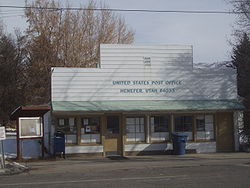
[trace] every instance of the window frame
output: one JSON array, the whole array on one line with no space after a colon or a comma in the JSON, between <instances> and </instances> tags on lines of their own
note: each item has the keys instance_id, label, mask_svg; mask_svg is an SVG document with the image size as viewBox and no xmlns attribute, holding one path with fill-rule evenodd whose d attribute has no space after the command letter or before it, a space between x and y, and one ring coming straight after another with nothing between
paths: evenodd
<instances>
[{"instance_id":1,"label":"window frame","mask_svg":"<svg viewBox=\"0 0 250 188\"><path fill-rule=\"evenodd\" d=\"M195 114L194 118L195 126L195 141L198 142L207 142L216 141L216 117L214 113L197 113L199 114ZM204 126L206 125L205 116L208 115L212 115L213 119L213 137L215 138L209 139L198 139L197 136L197 126L196 117L200 115L203 115L204 117L204 122L205 120L204 124L205 122Z\"/></svg>"},{"instance_id":2,"label":"window frame","mask_svg":"<svg viewBox=\"0 0 250 188\"><path fill-rule=\"evenodd\" d=\"M196 142L194 132L195 134L195 125L196 127L195 122L194 118L195 120L195 115L197 114L193 113L173 113L173 119L172 132L170 133L177 132L176 130L175 132L175 117L180 116L190 116L192 117L192 121L190 122L192 122L192 126L190 127L192 127L192 131L189 132L192 132L192 139L187 140L187 142ZM188 131L182 131L180 132L184 132L184 133Z\"/></svg>"},{"instance_id":3,"label":"window frame","mask_svg":"<svg viewBox=\"0 0 250 188\"><path fill-rule=\"evenodd\" d=\"M42 138L43 136L43 118L41 117L19 117L18 120L19 138L24 138L22 139L29 138ZM22 125L21 120L40 120L40 135L26 136L22 136Z\"/></svg>"},{"instance_id":4,"label":"window frame","mask_svg":"<svg viewBox=\"0 0 250 188\"><path fill-rule=\"evenodd\" d=\"M81 116L80 118L79 133L78 132L79 138L79 145L100 145L102 142L102 116L98 115L89 115L87 116ZM91 119L93 118L98 118L99 120L99 133L94 133L96 134L91 133L89 134L85 134L87 132L84 132L84 134L82 134L81 128L82 129L84 125L84 119L88 119L88 122L90 118ZM82 140L82 135L86 135L90 135L90 138L92 134L93 135L96 135L97 134L99 134L99 142L84 142L80 141ZM91 137L90 139L91 141Z\"/></svg>"},{"instance_id":5,"label":"window frame","mask_svg":"<svg viewBox=\"0 0 250 188\"><path fill-rule=\"evenodd\" d=\"M60 128L60 119L64 119L64 123L64 125L66 121L65 120L67 120L67 126L70 127L69 120L70 118L74 118L74 126L76 130L75 129L76 133L70 132L61 131L65 134L66 136L67 134L70 135L76 134L77 136L77 124L76 117L70 116L68 117L57 117L57 125L56 129L58 129L59 126ZM58 130L60 131L62 130Z\"/></svg>"},{"instance_id":6,"label":"window frame","mask_svg":"<svg viewBox=\"0 0 250 188\"><path fill-rule=\"evenodd\" d=\"M171 128L172 130L171 125L172 127L171 118L171 114L150 114L149 117L149 131L150 143L156 143L170 141L171 139ZM152 132L152 128L151 119L153 117L162 117L160 116L167 117L168 119L168 124L169 122L167 130L168 135L168 139L163 140L157 139L159 140L153 140L152 137L152 133L164 133L162 132Z\"/></svg>"},{"instance_id":7,"label":"window frame","mask_svg":"<svg viewBox=\"0 0 250 188\"><path fill-rule=\"evenodd\" d=\"M124 136L125 136L124 140L125 138L124 143L127 144L131 144L136 143L134 144L146 143L146 124L147 124L146 120L146 116L145 115L141 115L139 114L137 115L125 115L124 118ZM144 131L143 134L144 132L144 141L128 141L127 138L127 118L143 118L144 123L143 127ZM135 131L134 133L136 134ZM135 138L136 140L136 137Z\"/></svg>"},{"instance_id":8,"label":"window frame","mask_svg":"<svg viewBox=\"0 0 250 188\"><path fill-rule=\"evenodd\" d=\"M65 135L65 144L68 145L78 145L78 132L77 121L77 117L75 116L60 116L56 117L56 131L62 131ZM69 121L70 123L69 119L72 118L74 119L74 123L75 133L71 132L66 132L57 128L61 127L60 126L60 119L63 119L64 121L64 125L66 121L67 123L67 125L70 129L70 125ZM75 142L67 142L67 136L68 136L71 135L75 136Z\"/></svg>"}]
</instances>

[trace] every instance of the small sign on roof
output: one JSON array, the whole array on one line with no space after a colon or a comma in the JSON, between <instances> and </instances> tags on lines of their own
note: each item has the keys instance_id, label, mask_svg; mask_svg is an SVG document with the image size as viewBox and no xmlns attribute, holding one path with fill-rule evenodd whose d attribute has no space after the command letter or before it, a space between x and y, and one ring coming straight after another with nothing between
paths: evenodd
<instances>
[{"instance_id":1,"label":"small sign on roof","mask_svg":"<svg viewBox=\"0 0 250 188\"><path fill-rule=\"evenodd\" d=\"M145 66L151 66L151 57L143 57L143 61Z\"/></svg>"}]
</instances>

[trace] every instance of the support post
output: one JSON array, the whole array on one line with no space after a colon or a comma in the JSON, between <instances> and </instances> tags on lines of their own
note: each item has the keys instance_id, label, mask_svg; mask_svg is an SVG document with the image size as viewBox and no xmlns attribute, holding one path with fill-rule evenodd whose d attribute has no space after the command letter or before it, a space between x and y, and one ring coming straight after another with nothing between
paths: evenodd
<instances>
[{"instance_id":1,"label":"support post","mask_svg":"<svg viewBox=\"0 0 250 188\"><path fill-rule=\"evenodd\" d=\"M243 112L239 111L235 111L233 114L233 118L234 122L233 126L234 128L233 127L234 133L234 149L235 151L239 151L240 140L239 129L242 128L243 124Z\"/></svg>"},{"instance_id":2,"label":"support post","mask_svg":"<svg viewBox=\"0 0 250 188\"><path fill-rule=\"evenodd\" d=\"M148 113L146 116L146 143L150 143L150 116Z\"/></svg>"},{"instance_id":3,"label":"support post","mask_svg":"<svg viewBox=\"0 0 250 188\"><path fill-rule=\"evenodd\" d=\"M172 113L170 117L171 120L169 121L171 121L170 126L170 134L169 137L171 141L172 139L172 134L174 131L174 116Z\"/></svg>"},{"instance_id":4,"label":"support post","mask_svg":"<svg viewBox=\"0 0 250 188\"><path fill-rule=\"evenodd\" d=\"M4 148L3 140L1 140L1 144L2 158L2 162L1 163L3 164L1 165L4 170L5 166L5 161Z\"/></svg>"},{"instance_id":5,"label":"support post","mask_svg":"<svg viewBox=\"0 0 250 188\"><path fill-rule=\"evenodd\" d=\"M42 144L41 143L42 151L42 159L44 159L44 151L45 153L44 149L45 151L44 137L44 132L45 134L44 127L44 119L45 118L41 117L42 121L42 136L41 140Z\"/></svg>"},{"instance_id":6,"label":"support post","mask_svg":"<svg viewBox=\"0 0 250 188\"><path fill-rule=\"evenodd\" d=\"M104 114L101 116L101 143L103 146L103 157L107 156L106 155L105 148L106 150L105 145L105 137L106 123L106 118Z\"/></svg>"},{"instance_id":7,"label":"support post","mask_svg":"<svg viewBox=\"0 0 250 188\"><path fill-rule=\"evenodd\" d=\"M121 114L121 125L122 129L121 127L122 133L122 148L123 146L122 152L122 156L125 157L126 155L125 149L126 135L126 120L124 114Z\"/></svg>"},{"instance_id":8,"label":"support post","mask_svg":"<svg viewBox=\"0 0 250 188\"><path fill-rule=\"evenodd\" d=\"M17 158L16 156L17 160L20 160L21 159L20 144L19 133L20 135L19 130L19 118L17 118L16 123L17 128L16 126L17 132L16 136L17 148Z\"/></svg>"}]
</instances>

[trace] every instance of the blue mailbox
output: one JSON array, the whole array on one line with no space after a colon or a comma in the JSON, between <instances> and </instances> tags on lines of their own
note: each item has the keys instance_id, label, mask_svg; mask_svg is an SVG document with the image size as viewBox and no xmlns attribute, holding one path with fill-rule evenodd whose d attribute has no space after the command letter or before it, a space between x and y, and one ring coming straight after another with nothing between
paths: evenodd
<instances>
[{"instance_id":1,"label":"blue mailbox","mask_svg":"<svg viewBox=\"0 0 250 188\"><path fill-rule=\"evenodd\" d=\"M63 154L63 158L65 158L65 134L62 132L57 132L55 133L54 134L54 155L55 157L57 152L58 153Z\"/></svg>"}]
</instances>

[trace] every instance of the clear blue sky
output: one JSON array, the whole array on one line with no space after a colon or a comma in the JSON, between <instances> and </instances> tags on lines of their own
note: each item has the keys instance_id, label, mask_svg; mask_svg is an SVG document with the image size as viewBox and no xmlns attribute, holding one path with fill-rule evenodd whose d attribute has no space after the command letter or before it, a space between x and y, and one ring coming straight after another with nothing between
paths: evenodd
<instances>
[{"instance_id":1,"label":"clear blue sky","mask_svg":"<svg viewBox=\"0 0 250 188\"><path fill-rule=\"evenodd\" d=\"M194 51L194 63L204 62L209 63L218 62L230 59L230 52L232 47L228 44L232 37L232 25L234 25L235 19L235 15L221 14L187 14L165 13L156 13L120 12L125 18L128 25L135 30L135 44L189 44L193 45ZM100 2L105 2L110 8L133 9L146 9L169 10L211 10L226 11L231 10L230 4L225 0L143 0L97 0ZM20 10L6 9L1 8L0 11L0 15L6 27L7 31L13 33L14 28L19 28L23 31L26 26L25 20L21 15L24 13ZM1 0L0 5L15 5L24 6L24 0ZM83 4L87 2L87 0L67 0L74 7L79 7L79 3ZM65 0L60 1L65 2Z\"/></svg>"}]
</instances>

